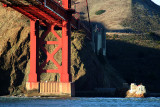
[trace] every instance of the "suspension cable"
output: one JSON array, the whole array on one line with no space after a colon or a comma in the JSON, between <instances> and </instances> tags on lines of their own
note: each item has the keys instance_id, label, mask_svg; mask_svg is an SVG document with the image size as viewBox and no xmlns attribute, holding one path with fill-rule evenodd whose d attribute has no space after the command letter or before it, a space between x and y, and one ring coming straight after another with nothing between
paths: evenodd
<instances>
[{"instance_id":1,"label":"suspension cable","mask_svg":"<svg viewBox=\"0 0 160 107\"><path fill-rule=\"evenodd\" d=\"M90 29L90 32L93 32L91 30L90 17L88 5L88 1L86 0L86 4L88 16L89 25Z\"/></svg>"}]
</instances>

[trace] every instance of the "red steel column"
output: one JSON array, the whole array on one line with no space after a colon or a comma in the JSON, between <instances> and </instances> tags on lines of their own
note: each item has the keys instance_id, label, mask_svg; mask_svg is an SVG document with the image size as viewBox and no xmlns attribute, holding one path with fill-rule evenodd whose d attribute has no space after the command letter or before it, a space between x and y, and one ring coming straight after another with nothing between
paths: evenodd
<instances>
[{"instance_id":1,"label":"red steel column","mask_svg":"<svg viewBox=\"0 0 160 107\"><path fill-rule=\"evenodd\" d=\"M70 21L68 18L67 21L63 21L62 24L62 71L60 79L61 79L61 82L70 82L69 79L69 74L67 73L70 73L71 59L71 50L70 45L71 47L70 43L71 45L71 39L70 41L71 37L71 26ZM67 11L70 7L71 9L71 0L62 0L62 5Z\"/></svg>"},{"instance_id":2,"label":"red steel column","mask_svg":"<svg viewBox=\"0 0 160 107\"><path fill-rule=\"evenodd\" d=\"M71 57L70 52L71 54L70 50L71 52L70 48L70 44L71 40L70 41L71 33L70 22L64 21L62 23L62 69L61 78L61 82L69 82L69 74L68 74L70 71L70 67L71 63L70 59Z\"/></svg>"},{"instance_id":3,"label":"red steel column","mask_svg":"<svg viewBox=\"0 0 160 107\"><path fill-rule=\"evenodd\" d=\"M37 82L37 78L38 64L38 56L39 58L38 54L39 52L38 45L39 31L39 22L38 20L34 21L35 20L30 20L30 71L28 79L28 82ZM39 74L38 76L38 82L39 80Z\"/></svg>"},{"instance_id":4,"label":"red steel column","mask_svg":"<svg viewBox=\"0 0 160 107\"><path fill-rule=\"evenodd\" d=\"M62 0L62 6L67 10L71 8L71 0Z\"/></svg>"}]
</instances>

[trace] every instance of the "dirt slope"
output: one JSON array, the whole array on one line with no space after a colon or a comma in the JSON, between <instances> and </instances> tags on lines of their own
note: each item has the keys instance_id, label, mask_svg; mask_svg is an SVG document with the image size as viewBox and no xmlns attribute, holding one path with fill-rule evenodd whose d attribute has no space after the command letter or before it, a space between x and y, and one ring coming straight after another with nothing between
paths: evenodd
<instances>
[{"instance_id":1,"label":"dirt slope","mask_svg":"<svg viewBox=\"0 0 160 107\"><path fill-rule=\"evenodd\" d=\"M92 22L96 22L101 23L108 29L114 30L115 29L124 29L124 27L120 25L121 21L126 18L131 14L131 0L88 0L89 9L90 14L91 18L90 16ZM85 13L86 13L86 8L85 10L86 3L85 5L85 0L79 0L76 2L80 2L81 3L77 4L77 11L81 11ZM100 15L96 15L95 12L99 10L106 10L106 12ZM84 6L83 8L81 7Z\"/></svg>"},{"instance_id":2,"label":"dirt slope","mask_svg":"<svg viewBox=\"0 0 160 107\"><path fill-rule=\"evenodd\" d=\"M160 7L155 4L150 0L88 0L89 9L91 21L95 23L96 22L102 24L108 30L116 31L120 31L122 32L127 30L130 31L139 31L139 30L143 32L150 31L155 31L159 29L160 29L160 28L156 26L159 26L160 19L159 17L160 13L159 11ZM77 11L84 12L84 17L87 17L87 15L85 0L78 0L79 3L77 5ZM105 10L105 12L103 14L97 15L95 13L100 10Z\"/></svg>"}]
</instances>

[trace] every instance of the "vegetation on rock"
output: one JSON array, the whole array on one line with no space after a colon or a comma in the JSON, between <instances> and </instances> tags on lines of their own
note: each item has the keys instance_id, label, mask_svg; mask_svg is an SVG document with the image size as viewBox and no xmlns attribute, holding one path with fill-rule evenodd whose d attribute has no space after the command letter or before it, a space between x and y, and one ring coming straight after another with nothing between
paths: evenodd
<instances>
[{"instance_id":1,"label":"vegetation on rock","mask_svg":"<svg viewBox=\"0 0 160 107\"><path fill-rule=\"evenodd\" d=\"M95 12L96 15L100 15L104 13L106 11L104 10L99 10Z\"/></svg>"},{"instance_id":2,"label":"vegetation on rock","mask_svg":"<svg viewBox=\"0 0 160 107\"><path fill-rule=\"evenodd\" d=\"M138 0L133 0L132 3L132 9L131 7L132 12L131 16L130 16L124 20L121 24L125 27L127 27L133 30L134 31L141 33L147 32L156 31L160 29L160 24L159 26L160 20L160 13L159 11L160 7L159 7L155 5L150 1L145 1L147 0L141 1L142 0L136 1Z\"/></svg>"}]
</instances>

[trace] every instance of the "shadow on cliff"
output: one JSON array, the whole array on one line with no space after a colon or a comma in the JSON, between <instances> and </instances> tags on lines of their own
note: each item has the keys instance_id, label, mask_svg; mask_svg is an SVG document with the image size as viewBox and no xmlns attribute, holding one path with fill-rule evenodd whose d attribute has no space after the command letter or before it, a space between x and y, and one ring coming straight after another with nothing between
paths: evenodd
<instances>
[{"instance_id":1,"label":"shadow on cliff","mask_svg":"<svg viewBox=\"0 0 160 107\"><path fill-rule=\"evenodd\" d=\"M120 76L116 75L117 76L113 77L116 74L114 70L108 65L108 61L106 57L104 57L101 55L97 55L93 52L92 47L90 43L92 42L86 38L85 37L82 49L78 52L81 60L84 64L84 68L86 69L86 74L82 77L78 79L75 83L76 92L85 92L87 95L87 91L89 93L93 91L97 88L116 88L123 85L122 80L122 79L116 78ZM103 26L103 24L97 22L93 22L91 23L92 27L100 29L103 28L105 32L106 31L108 30ZM108 69L106 70L107 67L110 67L110 72ZM92 31L94 34L95 29L91 29L94 31ZM112 80L110 78L113 76ZM91 36L86 35L89 37ZM85 23L87 23L86 21ZM123 32L125 32L124 30Z\"/></svg>"},{"instance_id":2,"label":"shadow on cliff","mask_svg":"<svg viewBox=\"0 0 160 107\"><path fill-rule=\"evenodd\" d=\"M107 50L106 53L107 53L106 58L110 65L117 71L119 76L123 78L129 84L134 82L138 84L142 83L143 84L145 85L147 90L153 92L159 92L160 88L158 84L160 81L159 74L160 76L160 62L159 64L160 56L160 50L158 49L141 46L127 42L122 41L117 39L118 40L114 39L110 40L108 39L106 43ZM104 70L102 66L103 66L107 63L103 63L99 60L97 55L89 56L87 56L88 52L85 46L80 53L80 56L85 66L88 66L86 70L88 71L85 76L76 81L76 91L78 90L82 91L83 90L92 90L95 88L109 87L104 82L106 78L104 76ZM152 41L152 43L156 43L160 40L160 36L157 35L153 33L152 32L149 36L149 37ZM135 32L129 29L125 30L114 30L111 32L116 32L129 33L127 32L135 33ZM92 22L92 25L96 25L105 29L105 31L110 31L108 30L103 25L103 24L95 22ZM87 82L82 86L78 85L81 81L86 81L86 78L88 82ZM92 58L93 56L94 58L93 60ZM94 64L92 65L91 65L89 64ZM92 66L92 68L88 68L91 67ZM87 40L86 43L88 42Z\"/></svg>"},{"instance_id":3,"label":"shadow on cliff","mask_svg":"<svg viewBox=\"0 0 160 107\"><path fill-rule=\"evenodd\" d=\"M0 69L1 70L0 75L0 96L4 95L8 95L10 93L8 89L10 85L10 79L11 81L10 74L9 72L11 71L3 71Z\"/></svg>"},{"instance_id":4,"label":"shadow on cliff","mask_svg":"<svg viewBox=\"0 0 160 107\"><path fill-rule=\"evenodd\" d=\"M91 47L90 42L89 40L85 38L84 43L84 44L81 50L78 51L78 56L79 56L81 61L84 65L84 66L86 73L85 75L80 78L75 82L76 86L75 85L76 91L89 91L93 90L92 91L96 88L105 87L104 80L105 79L104 76L104 64L102 65L101 66L102 62L100 62L97 55L95 54L94 53Z\"/></svg>"},{"instance_id":5,"label":"shadow on cliff","mask_svg":"<svg viewBox=\"0 0 160 107\"><path fill-rule=\"evenodd\" d=\"M146 47L140 46L133 44L132 44L118 40L107 40L107 45L106 43L107 49L107 57L110 63L119 73L129 84L132 83L136 83L140 84L140 83L144 84L147 88L145 88L149 91L159 92L160 88L158 84L160 81L159 74L160 76L160 62L159 64L160 56L160 50Z\"/></svg>"}]
</instances>

